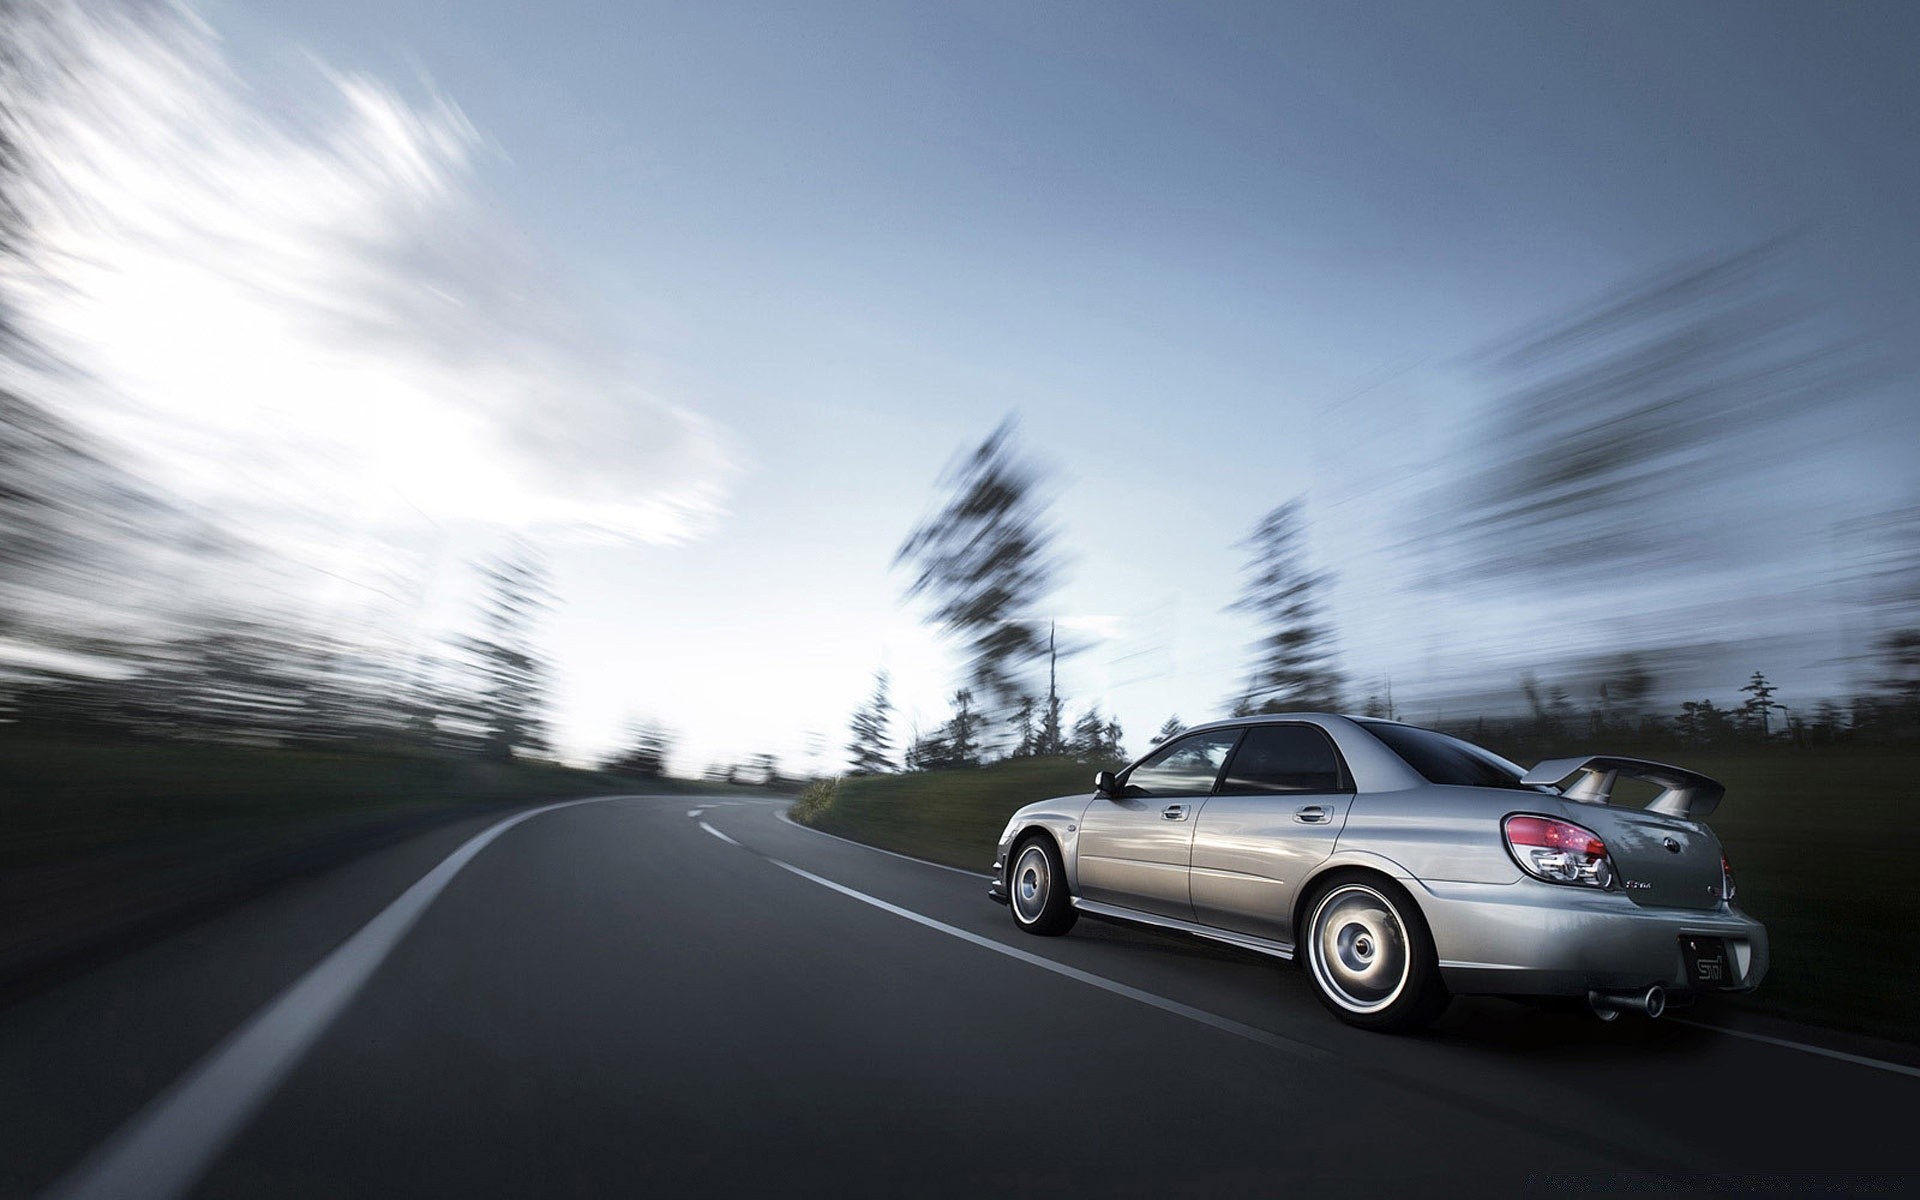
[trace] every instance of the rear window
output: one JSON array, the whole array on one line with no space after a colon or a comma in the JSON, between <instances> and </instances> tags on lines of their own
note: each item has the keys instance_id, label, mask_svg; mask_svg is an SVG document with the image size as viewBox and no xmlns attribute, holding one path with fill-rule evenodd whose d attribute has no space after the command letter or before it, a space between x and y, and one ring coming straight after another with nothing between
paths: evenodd
<instances>
[{"instance_id":1,"label":"rear window","mask_svg":"<svg viewBox=\"0 0 1920 1200\"><path fill-rule=\"evenodd\" d=\"M1478 746L1438 732L1390 722L1363 720L1361 724L1424 778L1434 784L1535 790L1519 781L1524 773L1520 767Z\"/></svg>"}]
</instances>

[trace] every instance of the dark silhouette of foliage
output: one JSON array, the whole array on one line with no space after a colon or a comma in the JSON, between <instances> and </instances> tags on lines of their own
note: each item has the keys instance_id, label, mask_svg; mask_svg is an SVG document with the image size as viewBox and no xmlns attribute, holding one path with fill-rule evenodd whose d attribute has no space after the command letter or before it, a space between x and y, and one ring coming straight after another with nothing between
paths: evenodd
<instances>
[{"instance_id":1,"label":"dark silhouette of foliage","mask_svg":"<svg viewBox=\"0 0 1920 1200\"><path fill-rule=\"evenodd\" d=\"M1005 723L1012 732L1013 743L1008 753L1008 757L1029 757L1037 752L1039 733L1035 725L1036 703L1032 695L1022 695Z\"/></svg>"},{"instance_id":2,"label":"dark silhouette of foliage","mask_svg":"<svg viewBox=\"0 0 1920 1200\"><path fill-rule=\"evenodd\" d=\"M1761 740L1768 740L1772 735L1771 713L1782 706L1772 700L1778 689L1766 679L1762 672L1755 670L1748 683L1738 690L1750 697L1741 707L1742 718L1750 724L1757 724Z\"/></svg>"},{"instance_id":3,"label":"dark silhouette of foliage","mask_svg":"<svg viewBox=\"0 0 1920 1200\"><path fill-rule=\"evenodd\" d=\"M544 568L530 548L522 547L482 565L486 590L480 605L481 632L462 642L477 683L472 715L480 730L480 752L486 757L502 761L546 752L544 710L548 684L549 667L534 645L533 629L541 614L551 606L551 591Z\"/></svg>"},{"instance_id":4,"label":"dark silhouette of foliage","mask_svg":"<svg viewBox=\"0 0 1920 1200\"><path fill-rule=\"evenodd\" d=\"M602 769L610 773L645 779L656 779L666 775L666 766L672 750L672 736L659 722L635 723L631 730L626 744L604 762Z\"/></svg>"},{"instance_id":5,"label":"dark silhouette of foliage","mask_svg":"<svg viewBox=\"0 0 1920 1200\"><path fill-rule=\"evenodd\" d=\"M916 573L907 593L910 598L925 596L931 601L931 618L944 632L963 641L967 649L966 677L978 700L995 708L1012 707L1023 697L1020 675L1046 651L1032 616L1055 585L1059 563L1042 493L1043 474L1017 456L1013 448L1014 424L1009 419L942 478L948 496L941 510L911 532L896 554L896 564L910 564Z\"/></svg>"},{"instance_id":6,"label":"dark silhouette of foliage","mask_svg":"<svg viewBox=\"0 0 1920 1200\"><path fill-rule=\"evenodd\" d=\"M1495 348L1486 358L1502 389L1471 448L1479 464L1436 496L1420 536L1454 552L1451 569L1462 577L1584 581L1639 568L1703 559L1726 539L1703 499L1711 485L1754 471L1763 459L1748 452L1755 436L1773 436L1781 422L1854 390L1867 373L1849 349L1821 339L1767 277L1784 244L1778 240L1733 253L1698 258Z\"/></svg>"},{"instance_id":7,"label":"dark silhouette of foliage","mask_svg":"<svg viewBox=\"0 0 1920 1200\"><path fill-rule=\"evenodd\" d=\"M852 737L849 747L852 774L861 775L887 773L894 769L892 744L890 729L893 706L889 695L890 683L888 673L883 669L875 673L873 691L869 700L855 712L850 723Z\"/></svg>"},{"instance_id":8,"label":"dark silhouette of foliage","mask_svg":"<svg viewBox=\"0 0 1920 1200\"><path fill-rule=\"evenodd\" d=\"M1330 577L1311 568L1305 543L1304 501L1298 497L1266 513L1243 544L1249 554L1241 596L1230 608L1253 615L1263 632L1254 649L1254 661L1235 712L1241 714L1295 710L1339 711L1343 677L1334 664L1333 633L1321 616L1320 594Z\"/></svg>"},{"instance_id":9,"label":"dark silhouette of foliage","mask_svg":"<svg viewBox=\"0 0 1920 1200\"><path fill-rule=\"evenodd\" d=\"M1118 722L1104 718L1097 705L1090 707L1074 724L1067 752L1085 761L1116 762L1122 757L1121 739L1122 731Z\"/></svg>"},{"instance_id":10,"label":"dark silhouette of foliage","mask_svg":"<svg viewBox=\"0 0 1920 1200\"><path fill-rule=\"evenodd\" d=\"M972 709L973 698L969 689L961 688L956 691L952 699L954 713L946 727L946 740L949 765L966 766L978 765L980 758L980 747L977 736L980 719Z\"/></svg>"}]
</instances>

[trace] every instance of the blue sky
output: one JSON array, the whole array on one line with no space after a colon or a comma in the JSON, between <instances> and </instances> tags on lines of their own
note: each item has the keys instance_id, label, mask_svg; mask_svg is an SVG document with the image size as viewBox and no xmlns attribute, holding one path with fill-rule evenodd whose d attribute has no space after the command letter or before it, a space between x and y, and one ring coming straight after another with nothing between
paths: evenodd
<instances>
[{"instance_id":1,"label":"blue sky","mask_svg":"<svg viewBox=\"0 0 1920 1200\"><path fill-rule=\"evenodd\" d=\"M1367 691L1391 674L1399 695L1501 685L1515 663L1637 633L1564 597L1504 597L1481 609L1413 594L1388 549L1485 398L1473 356L1493 340L1683 258L1801 229L1793 282L1828 323L1898 359L1916 317L1920 180L1912 58L1920 17L1910 6L921 4L214 3L203 10L260 112L294 114L342 73L390 87L404 112L454 111L474 139L461 176L555 307L554 342L590 344L594 371L694 424L634 437L631 469L596 460L611 485L696 500L674 535L553 544L563 605L546 631L561 669L562 746L579 755L601 748L630 715L658 715L683 732L682 769L768 747L803 762L809 730L836 748L874 667L893 668L908 712L937 722L953 667L907 608L889 562L950 456L1014 412L1036 457L1059 470L1058 514L1073 564L1057 610L1096 621L1066 673L1069 694L1118 712L1137 748L1165 715L1212 716L1236 682L1250 628L1229 614L1241 535L1267 507L1309 492L1318 551L1335 570L1345 663ZM1911 456L1885 430L1911 431L1904 395L1883 389L1778 465L1779 520L1811 540L1738 589L1708 578L1662 606L1758 595L1750 639L1774 637L1775 597L1818 589L1815 546L1832 521L1913 500ZM1837 645L1801 639L1769 669L1790 685L1830 686ZM487 521L444 520L425 558L438 570L488 539ZM556 408L550 418L590 442L595 413ZM538 443L542 409L517 410L516 438Z\"/></svg>"}]
</instances>

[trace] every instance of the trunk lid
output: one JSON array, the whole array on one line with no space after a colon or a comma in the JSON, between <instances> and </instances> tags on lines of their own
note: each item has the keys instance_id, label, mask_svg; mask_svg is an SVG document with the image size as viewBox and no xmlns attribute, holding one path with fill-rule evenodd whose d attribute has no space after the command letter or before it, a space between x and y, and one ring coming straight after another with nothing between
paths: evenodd
<instances>
[{"instance_id":1,"label":"trunk lid","mask_svg":"<svg viewBox=\"0 0 1920 1200\"><path fill-rule=\"evenodd\" d=\"M1567 819L1587 827L1604 840L1618 875L1618 885L1632 901L1642 906L1705 910L1716 908L1722 900L1722 846L1708 827L1682 818L1605 804L1566 803Z\"/></svg>"},{"instance_id":2,"label":"trunk lid","mask_svg":"<svg viewBox=\"0 0 1920 1200\"><path fill-rule=\"evenodd\" d=\"M1545 761L1522 776L1523 784L1562 787L1568 819L1589 828L1606 843L1622 889L1639 906L1710 910L1721 904L1723 884L1722 848L1716 836L1700 821L1716 809L1726 793L1723 786L1709 777L1678 767L1628 757L1594 756ZM1618 777L1642 781L1659 791L1644 809L1610 803Z\"/></svg>"}]
</instances>

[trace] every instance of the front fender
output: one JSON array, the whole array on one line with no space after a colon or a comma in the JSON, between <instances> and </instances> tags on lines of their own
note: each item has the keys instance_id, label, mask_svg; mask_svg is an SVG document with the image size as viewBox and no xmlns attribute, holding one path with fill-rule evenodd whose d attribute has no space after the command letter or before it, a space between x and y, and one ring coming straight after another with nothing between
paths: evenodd
<instances>
[{"instance_id":1,"label":"front fender","mask_svg":"<svg viewBox=\"0 0 1920 1200\"><path fill-rule=\"evenodd\" d=\"M998 842L993 867L996 880L1005 885L1008 854L1012 846L1032 832L1042 831L1053 839L1060 851L1070 892L1078 893L1078 834L1082 818L1092 796L1059 797L1027 806L1013 813Z\"/></svg>"}]
</instances>

